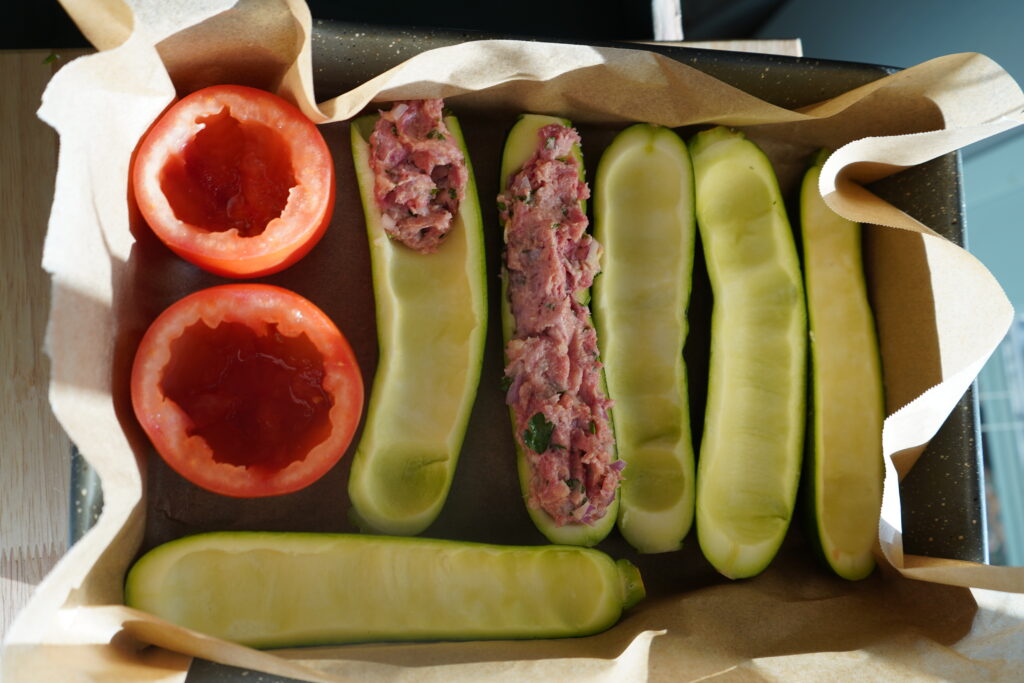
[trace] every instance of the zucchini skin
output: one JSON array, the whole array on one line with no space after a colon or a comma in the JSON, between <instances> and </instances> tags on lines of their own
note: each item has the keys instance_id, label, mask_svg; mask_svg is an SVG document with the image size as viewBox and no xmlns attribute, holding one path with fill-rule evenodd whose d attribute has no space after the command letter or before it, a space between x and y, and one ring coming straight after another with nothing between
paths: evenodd
<instances>
[{"instance_id":1,"label":"zucchini skin","mask_svg":"<svg viewBox=\"0 0 1024 683\"><path fill-rule=\"evenodd\" d=\"M601 157L595 181L595 238L605 246L605 264L594 285L593 309L610 393L615 396L615 430L619 455L629 464L629 475L622 482L618 519L619 532L640 553L656 553L678 550L691 527L694 515L695 471L690 425L687 373L683 352L688 330L687 311L691 291L695 238L693 179L689 153L684 142L672 130L648 124L636 124L619 133ZM651 500L676 500L671 506L652 507Z\"/></svg>"},{"instance_id":2,"label":"zucchini skin","mask_svg":"<svg viewBox=\"0 0 1024 683\"><path fill-rule=\"evenodd\" d=\"M187 628L252 647L265 648L380 641L550 638L587 635L612 627L625 609L641 600L645 591L637 568L623 560L617 562L597 550L562 546L523 547L404 537L278 532L214 532L182 538L152 549L129 570L125 586L125 604Z\"/></svg>"},{"instance_id":3,"label":"zucchini skin","mask_svg":"<svg viewBox=\"0 0 1024 683\"><path fill-rule=\"evenodd\" d=\"M551 543L591 547L602 541L615 525L620 497L619 491L606 510L606 514L594 524L566 524L559 527L545 511L532 508L528 503L531 474L528 458L518 440L513 436L517 457L517 470L522 494L529 515L535 526ZM505 191L511 179L529 159L535 149L536 132L545 126L556 123L566 126L572 125L568 119L540 114L522 114L510 131L502 155L499 194ZM500 302L503 339L503 349L514 335L516 326L508 292L508 272L502 260ZM577 148L575 154L579 163L581 179L584 173L581 150ZM580 301L589 302L590 289L579 294ZM514 412L510 405L509 413L513 431L516 423ZM602 371L602 385L607 396L607 387Z\"/></svg>"},{"instance_id":4,"label":"zucchini skin","mask_svg":"<svg viewBox=\"0 0 1024 683\"><path fill-rule=\"evenodd\" d=\"M348 487L354 521L365 531L404 535L419 534L435 520L448 496L480 378L487 323L486 275L482 219L471 161L457 120L449 115L444 121L464 154L468 173L466 191L448 239L435 254L421 254L390 240L381 227L369 161L368 139L377 117L373 115L355 120L351 125L353 159L366 219L377 312L379 363L372 387L364 429L354 457Z\"/></svg>"},{"instance_id":5,"label":"zucchini skin","mask_svg":"<svg viewBox=\"0 0 1024 683\"><path fill-rule=\"evenodd\" d=\"M813 159L800 188L800 218L810 334L811 402L802 502L812 541L821 562L837 575L848 580L860 580L870 575L875 565L874 548L876 544L884 474L881 436L885 413L884 386L877 335L866 287L861 248L861 226L834 213L824 202L818 189L819 174L830 152L822 149ZM836 529L846 537L844 544L832 541Z\"/></svg>"},{"instance_id":6,"label":"zucchini skin","mask_svg":"<svg viewBox=\"0 0 1024 683\"><path fill-rule=\"evenodd\" d=\"M689 142L695 177L697 219L714 299L712 318L707 406L697 474L696 517L699 544L707 560L727 578L746 578L762 572L778 551L791 522L800 478L806 421L807 322L803 283L793 235L774 172L764 152L738 132L720 126L697 134Z\"/></svg>"}]
</instances>

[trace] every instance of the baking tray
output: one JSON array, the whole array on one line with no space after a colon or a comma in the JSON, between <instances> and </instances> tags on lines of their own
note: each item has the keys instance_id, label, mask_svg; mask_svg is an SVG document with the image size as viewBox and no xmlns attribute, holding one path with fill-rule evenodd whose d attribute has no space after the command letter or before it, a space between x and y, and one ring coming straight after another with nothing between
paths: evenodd
<instances>
[{"instance_id":1,"label":"baking tray","mask_svg":"<svg viewBox=\"0 0 1024 683\"><path fill-rule=\"evenodd\" d=\"M988 560L976 392L972 386L901 486L905 547L908 553L983 562ZM898 69L876 65L693 49L663 45L638 46L678 60L776 105L794 109L820 101L890 74ZM319 100L348 90L421 51L488 36L471 32L385 28L359 24L317 21L312 39L315 86ZM959 153L952 153L874 184L870 189L961 246L966 243ZM247 513L260 509L241 500L233 510L196 523L196 517L148 522L143 551L173 537L214 528L276 528L265 511L246 521ZM73 458L72 485L72 543L89 528L102 505L102 495L91 471L77 454ZM700 323L691 320L690 360L691 386L695 396L703 392ZM188 680L243 680L244 671L196 660ZM151 459L147 483L159 507L162 489L176 476L155 456ZM461 528L442 512L439 534L478 540L491 540L470 527ZM615 557L630 556L642 569L652 558L635 555L615 533L601 546ZM488 473L473 470L472 458L462 458L452 490L466 489L465 482ZM473 413L503 411L498 391L482 391ZM585 136L585 153L591 173L607 136ZM507 542L538 543L544 539L533 531L515 531L510 528L503 535ZM493 295L487 354L501 346ZM707 315L701 304L700 249L691 316ZM376 342L372 329L357 330L353 339L350 329L342 325L355 347ZM300 522L301 530L345 531L311 516ZM682 552L686 563L704 563L694 538L689 537ZM496 273L500 247L490 235L488 245L488 272ZM488 189L497 183L478 176L486 224L489 214ZM694 405L695 438L699 438L702 408L698 400ZM466 449L481 438L470 426ZM485 365L483 382L501 369ZM327 137L336 140L348 130L335 128ZM340 154L334 160L339 168L352 162ZM518 498L518 484L510 481L512 496ZM349 456L340 465L347 476ZM200 278L195 281L201 285L217 284ZM198 495L186 503L208 500ZM595 44L624 47L620 42ZM512 443L504 432L497 439ZM655 594L665 586L650 585ZM790 535L800 536L797 523ZM521 503L516 514L525 519ZM286 680L263 675L262 680ZM337 477L325 485L338 486Z\"/></svg>"},{"instance_id":2,"label":"baking tray","mask_svg":"<svg viewBox=\"0 0 1024 683\"><path fill-rule=\"evenodd\" d=\"M981 562L988 562L982 458L976 386L974 382L901 485L905 549L906 553ZM588 45L637 48L657 52L688 65L773 104L794 109L825 100L900 70L894 67L858 63L680 47L671 45L636 45L619 42L586 41ZM496 36L478 32L407 28L382 28L377 25L316 20L312 42L316 99L322 100L344 92L420 52L457 43ZM870 185L872 191L960 246L967 245L960 151L956 151ZM486 203L487 184L482 184L481 203ZM593 154L588 163L591 173L596 158Z\"/></svg>"}]
</instances>

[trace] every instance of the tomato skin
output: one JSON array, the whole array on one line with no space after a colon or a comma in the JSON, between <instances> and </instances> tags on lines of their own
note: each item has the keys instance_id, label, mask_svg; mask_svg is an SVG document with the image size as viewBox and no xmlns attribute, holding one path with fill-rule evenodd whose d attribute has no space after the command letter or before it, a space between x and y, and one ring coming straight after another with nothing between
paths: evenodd
<instances>
[{"instance_id":1,"label":"tomato skin","mask_svg":"<svg viewBox=\"0 0 1024 683\"><path fill-rule=\"evenodd\" d=\"M276 286L261 284L231 284L213 287L190 294L167 308L149 327L137 350L131 374L131 395L134 413L159 454L172 468L194 484L223 495L235 497L262 497L288 493L306 487L328 472L348 448L359 422L363 403L363 380L353 352L343 334L319 308L298 294ZM330 424L325 437L291 462L271 461L239 465L217 457L205 439L196 434L197 427L191 416L165 394L165 370L171 366L188 368L188 357L175 357L176 343L192 329L218 329L222 324L246 327L258 338L272 337L294 339L304 335L322 362L323 374L320 386L331 400L325 415ZM202 374L202 367L192 374Z\"/></svg>"},{"instance_id":2,"label":"tomato skin","mask_svg":"<svg viewBox=\"0 0 1024 683\"><path fill-rule=\"evenodd\" d=\"M140 211L158 238L180 257L212 273L233 278L251 278L275 273L295 263L313 248L329 226L335 199L334 166L328 147L316 126L292 104L268 92L243 86L217 85L194 92L172 105L149 130L138 147L131 175L132 189ZM279 175L290 173L295 184L285 183L275 193L284 197L260 233L244 237L240 231L203 223L192 214L183 219L181 201L190 202L196 197L209 203L228 203L220 210L231 212L230 203L240 196L260 203L262 175L266 170ZM181 187L181 181L170 177L172 170L183 176L186 165L201 162L204 153L214 157L211 162L244 177L234 194L215 185L226 178L208 177L209 186L197 194L195 186ZM235 147L218 156L216 139L203 145L197 144L197 136L211 136L215 117L232 119L236 127L256 134L234 133ZM232 170L230 164L245 166L248 159L251 172ZM208 169L189 170L192 176L203 175Z\"/></svg>"}]
</instances>

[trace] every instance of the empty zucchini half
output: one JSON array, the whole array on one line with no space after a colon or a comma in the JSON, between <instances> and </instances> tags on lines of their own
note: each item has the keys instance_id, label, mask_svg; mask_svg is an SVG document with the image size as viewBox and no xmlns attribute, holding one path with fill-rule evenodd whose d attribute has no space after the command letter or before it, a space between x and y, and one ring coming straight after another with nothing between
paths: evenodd
<instances>
[{"instance_id":1,"label":"empty zucchini half","mask_svg":"<svg viewBox=\"0 0 1024 683\"><path fill-rule=\"evenodd\" d=\"M348 489L356 522L366 531L407 535L420 533L437 517L448 495L480 377L486 327L486 289L482 221L473 170L458 121L450 116L443 120L462 151L469 171L464 198L453 221L450 233L435 253L421 253L389 239L384 230L374 193L374 176L370 166L369 141L377 116L366 116L351 123L352 152L369 241L375 297L379 358L362 435L352 465Z\"/></svg>"},{"instance_id":2,"label":"empty zucchini half","mask_svg":"<svg viewBox=\"0 0 1024 683\"><path fill-rule=\"evenodd\" d=\"M819 174L828 154L825 150L817 156L802 182L800 198L800 217L811 346L812 419L808 427L808 447L804 502L810 507L813 535L823 559L838 576L853 580L865 578L874 568L873 549L877 539L884 473L881 436L884 417L884 398L881 365L874 321L867 294L861 251L861 226L834 213L823 200L818 189Z\"/></svg>"},{"instance_id":3,"label":"empty zucchini half","mask_svg":"<svg viewBox=\"0 0 1024 683\"><path fill-rule=\"evenodd\" d=\"M215 532L182 538L155 548L140 559L126 576L125 604L187 628L253 647L264 648L375 641L541 638L587 635L605 630L618 620L622 611L644 598L644 588L638 569L624 559L617 562L597 550L562 546L514 547L417 538L278 532Z\"/></svg>"},{"instance_id":4,"label":"empty zucchini half","mask_svg":"<svg viewBox=\"0 0 1024 683\"><path fill-rule=\"evenodd\" d=\"M703 554L720 573L731 578L750 577L762 571L776 554L791 521L800 475L805 426L807 329L804 292L795 243L774 172L763 151L737 131L719 127L696 134L689 143L695 176L696 213L713 295L707 404L697 472L696 515L698 538Z\"/></svg>"},{"instance_id":5,"label":"empty zucchini half","mask_svg":"<svg viewBox=\"0 0 1024 683\"><path fill-rule=\"evenodd\" d=\"M517 467L521 489L530 516L535 525L551 543L588 546L595 545L605 538L615 524L619 499L617 485L614 495L601 517L590 522L557 524L553 517L544 510L529 504L533 474L526 448L531 447L539 452L547 449L549 445L544 436L551 436L551 426L544 423L542 414L539 421L531 420L530 430L538 427L535 433L514 435L517 457ZM539 132L546 126L554 124L571 128L569 120L556 117L536 114L523 114L510 131L504 147L500 175L500 194L508 191L510 182L532 158L538 147ZM517 323L510 303L508 256L506 247L505 263L502 268L501 314L504 345L507 351L509 341L516 335ZM575 143L570 153L578 167L579 180L583 180L585 173L580 146ZM567 299L575 295L575 301L587 306L590 301L590 287L566 294ZM612 428L609 418L606 426L599 427L592 421L582 428L594 431ZM607 397L607 389L602 370L599 382L602 395ZM517 431L515 410L510 404L510 414L513 430ZM580 480L569 479L564 483L568 486L581 486ZM499 214L512 209L499 203ZM582 199L578 205L585 215L586 202ZM503 227L507 245L508 222ZM551 223L550 230L558 230L558 223ZM618 458L612 446L611 457L613 461ZM511 377L506 377L507 381L515 383ZM613 476L618 477L617 465ZM523 197L524 201L529 202L531 198Z\"/></svg>"},{"instance_id":6,"label":"empty zucchini half","mask_svg":"<svg viewBox=\"0 0 1024 683\"><path fill-rule=\"evenodd\" d=\"M609 391L615 400L614 419L618 456L629 465L623 481L618 516L619 531L639 552L654 553L677 550L691 527L694 513L694 458L691 440L686 364L682 355L688 329L687 314L691 289L695 239L693 177L689 154L683 141L670 129L640 123L621 132L601 156L595 183L595 237L605 248L602 272L595 281L593 307Z\"/></svg>"}]
</instances>

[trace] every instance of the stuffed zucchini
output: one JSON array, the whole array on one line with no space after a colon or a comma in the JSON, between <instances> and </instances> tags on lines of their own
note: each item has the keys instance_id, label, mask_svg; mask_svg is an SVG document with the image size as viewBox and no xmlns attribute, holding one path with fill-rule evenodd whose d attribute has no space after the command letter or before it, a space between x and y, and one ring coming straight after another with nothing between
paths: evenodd
<instances>
[{"instance_id":1,"label":"stuffed zucchini","mask_svg":"<svg viewBox=\"0 0 1024 683\"><path fill-rule=\"evenodd\" d=\"M458 122L454 117L441 118L441 101L397 103L379 125L377 116L362 117L351 124L352 153L365 215L371 256L377 316L379 363L372 387L365 425L352 465L348 488L355 519L365 531L409 535L423 531L439 514L449 491L479 381L486 327L486 292L482 222L472 168Z\"/></svg>"},{"instance_id":2,"label":"stuffed zucchini","mask_svg":"<svg viewBox=\"0 0 1024 683\"><path fill-rule=\"evenodd\" d=\"M594 545L605 537L615 523L621 465L617 459L597 341L587 305L590 286L599 267L601 248L586 232L585 200L590 196L584 177L578 134L567 121L549 116L523 115L511 130L503 152L498 210L503 224L505 247L501 303L506 362L507 397L514 433L520 482L530 516L540 531L555 544Z\"/></svg>"}]
</instances>

